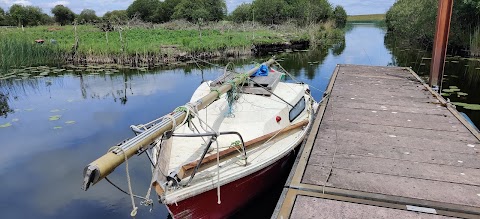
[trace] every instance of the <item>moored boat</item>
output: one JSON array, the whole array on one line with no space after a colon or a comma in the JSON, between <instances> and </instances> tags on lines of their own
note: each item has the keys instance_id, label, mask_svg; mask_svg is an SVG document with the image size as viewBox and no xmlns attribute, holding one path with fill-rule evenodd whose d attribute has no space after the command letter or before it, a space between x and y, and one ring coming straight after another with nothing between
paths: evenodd
<instances>
[{"instance_id":1,"label":"moored boat","mask_svg":"<svg viewBox=\"0 0 480 219\"><path fill-rule=\"evenodd\" d=\"M278 181L282 172L289 171L285 166L288 159L303 140L312 121L317 104L311 96L308 85L301 83L287 83L282 81L287 72L282 72L269 67L275 60L269 61L243 74L225 71L224 75L215 81L204 82L196 89L189 103L176 109L170 114L143 125L131 126L137 136L121 144L102 157L87 166L84 175L84 189L99 181L111 172L114 168L134 154L146 151L152 163L152 187L174 218L223 218L232 214L256 196Z\"/></svg>"}]
</instances>

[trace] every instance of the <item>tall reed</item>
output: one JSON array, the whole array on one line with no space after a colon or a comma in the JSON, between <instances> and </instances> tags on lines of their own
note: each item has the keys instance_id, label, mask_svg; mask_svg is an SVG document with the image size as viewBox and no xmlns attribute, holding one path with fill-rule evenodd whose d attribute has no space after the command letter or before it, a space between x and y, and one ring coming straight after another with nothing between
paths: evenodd
<instances>
[{"instance_id":1,"label":"tall reed","mask_svg":"<svg viewBox=\"0 0 480 219\"><path fill-rule=\"evenodd\" d=\"M5 72L12 68L17 68L23 66L55 65L59 65L65 62L65 52L58 47L57 45L45 42L45 44L37 44L33 42L30 42L25 39L19 38L4 38L0 40L0 69Z\"/></svg>"},{"instance_id":2,"label":"tall reed","mask_svg":"<svg viewBox=\"0 0 480 219\"><path fill-rule=\"evenodd\" d=\"M473 56L480 56L480 27L476 26L473 32L473 33L470 34L470 55Z\"/></svg>"}]
</instances>

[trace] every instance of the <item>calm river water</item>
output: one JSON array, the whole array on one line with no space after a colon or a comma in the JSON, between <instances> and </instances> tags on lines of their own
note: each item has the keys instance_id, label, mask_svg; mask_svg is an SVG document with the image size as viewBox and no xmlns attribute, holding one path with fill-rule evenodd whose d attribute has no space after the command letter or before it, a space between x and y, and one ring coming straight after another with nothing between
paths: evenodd
<instances>
[{"instance_id":1,"label":"calm river water","mask_svg":"<svg viewBox=\"0 0 480 219\"><path fill-rule=\"evenodd\" d=\"M0 118L0 150L0 200L1 218L80 218L130 218L131 205L128 197L105 182L99 183L86 192L81 190L82 174L84 166L103 154L112 146L126 138L134 136L129 127L132 124L144 123L172 111L177 106L185 104L201 81L215 78L223 71L209 67L202 71L195 66L148 72L122 72L110 75L84 75L79 77L74 74L68 74L27 80L1 81L0 92L0 102L3 98L2 112L8 112ZM285 69L294 74L301 80L319 89L312 89L315 98L320 99L334 69L337 64L391 65L415 65L420 71L426 72L424 65L418 62L428 60L419 58L420 50L416 50L416 61L407 60L411 56L393 46L385 46L384 40L386 32L383 28L370 24L356 24L347 29L344 43L327 50L288 53L277 55ZM134 194L145 195L150 177L150 166L144 156L139 159L131 159L130 166ZM452 66L451 77L448 86L455 85L471 94L478 93L475 89L477 82L457 84L464 72L455 73ZM141 206L137 218L166 218L168 214L163 206L156 204L152 212ZM121 166L109 177L126 189L125 167ZM248 69L253 66L252 61L262 62L268 58L263 58L235 61L239 69ZM480 117L472 111L465 110L478 125ZM460 100L467 100L474 103L480 99L471 95ZM276 197L268 204L270 210L275 205ZM468 60L462 60L456 64L465 66ZM263 216L267 217L271 213L269 209ZM398 57L392 55L392 51L398 53ZM267 195L278 195L278 191Z\"/></svg>"}]
</instances>

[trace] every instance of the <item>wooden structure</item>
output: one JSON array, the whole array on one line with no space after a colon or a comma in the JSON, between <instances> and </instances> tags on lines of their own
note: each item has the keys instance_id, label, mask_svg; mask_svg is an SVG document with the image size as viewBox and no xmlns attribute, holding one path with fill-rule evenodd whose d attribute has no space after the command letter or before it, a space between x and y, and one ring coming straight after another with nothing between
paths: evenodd
<instances>
[{"instance_id":1,"label":"wooden structure","mask_svg":"<svg viewBox=\"0 0 480 219\"><path fill-rule=\"evenodd\" d=\"M448 103L419 78L414 72L407 68L341 65L336 68L326 92L328 97L319 108L317 117L307 140L298 156L272 218L448 218L452 217L471 218L480 218L480 184L479 133Z\"/></svg>"},{"instance_id":2,"label":"wooden structure","mask_svg":"<svg viewBox=\"0 0 480 219\"><path fill-rule=\"evenodd\" d=\"M441 87L443 76L445 62L448 42L453 5L453 0L438 0L438 8L436 24L436 29L433 46L432 59L429 83L430 87ZM441 90L441 88L438 89Z\"/></svg>"}]
</instances>

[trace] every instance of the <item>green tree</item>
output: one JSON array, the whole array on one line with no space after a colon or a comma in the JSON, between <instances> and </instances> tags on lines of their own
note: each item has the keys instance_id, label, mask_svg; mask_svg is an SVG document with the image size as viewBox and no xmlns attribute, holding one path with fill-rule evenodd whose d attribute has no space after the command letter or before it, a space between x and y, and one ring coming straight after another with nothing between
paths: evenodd
<instances>
[{"instance_id":1,"label":"green tree","mask_svg":"<svg viewBox=\"0 0 480 219\"><path fill-rule=\"evenodd\" d=\"M78 21L81 23L93 23L98 21L99 19L96 14L94 10L90 9L84 9L80 14L78 17Z\"/></svg>"},{"instance_id":2,"label":"green tree","mask_svg":"<svg viewBox=\"0 0 480 219\"><path fill-rule=\"evenodd\" d=\"M2 9L4 8L0 8L0 26L3 26L7 24L5 24L6 22L6 15L4 10Z\"/></svg>"},{"instance_id":3,"label":"green tree","mask_svg":"<svg viewBox=\"0 0 480 219\"><path fill-rule=\"evenodd\" d=\"M172 16L173 19L185 19L191 22L197 22L199 17L197 16L203 13L196 13L193 11L197 10L201 10L202 6L201 2L199 1L194 1L182 0L175 8L174 14ZM206 16L201 18L204 20L209 20L208 14L203 14ZM198 15L194 18L193 16L194 14Z\"/></svg>"},{"instance_id":4,"label":"green tree","mask_svg":"<svg viewBox=\"0 0 480 219\"><path fill-rule=\"evenodd\" d=\"M183 0L166 0L162 2L161 2L155 13L157 16L157 20L160 22L166 22L171 20L173 15L175 11L175 7Z\"/></svg>"},{"instance_id":5,"label":"green tree","mask_svg":"<svg viewBox=\"0 0 480 219\"><path fill-rule=\"evenodd\" d=\"M48 14L42 13L41 17L40 18L40 23L43 25L51 25L55 23L55 19L54 21L53 17L49 16Z\"/></svg>"},{"instance_id":6,"label":"green tree","mask_svg":"<svg viewBox=\"0 0 480 219\"><path fill-rule=\"evenodd\" d=\"M253 12L251 12L255 14L255 21L258 21L265 24L279 24L286 20L287 15L286 12L287 6L286 2L283 0L255 0L252 4L252 8Z\"/></svg>"},{"instance_id":7,"label":"green tree","mask_svg":"<svg viewBox=\"0 0 480 219\"><path fill-rule=\"evenodd\" d=\"M102 18L102 20L106 22L124 23L129 20L126 10L116 10L112 11L106 12Z\"/></svg>"},{"instance_id":8,"label":"green tree","mask_svg":"<svg viewBox=\"0 0 480 219\"><path fill-rule=\"evenodd\" d=\"M224 0L198 0L194 1L186 0L182 0L175 8L175 10L172 16L173 19L185 19L192 22L196 22L200 19L206 21L217 21L222 20L226 15L226 4Z\"/></svg>"},{"instance_id":9,"label":"green tree","mask_svg":"<svg viewBox=\"0 0 480 219\"><path fill-rule=\"evenodd\" d=\"M336 26L341 28L345 27L347 19L347 14L343 7L341 6L336 6L333 12L333 19L335 20Z\"/></svg>"},{"instance_id":10,"label":"green tree","mask_svg":"<svg viewBox=\"0 0 480 219\"><path fill-rule=\"evenodd\" d=\"M128 17L133 18L134 16L138 16L142 21L149 22L154 22L156 19L156 12L160 6L160 1L158 0L135 0L126 10Z\"/></svg>"},{"instance_id":11,"label":"green tree","mask_svg":"<svg viewBox=\"0 0 480 219\"><path fill-rule=\"evenodd\" d=\"M435 28L438 6L438 0L399 0L387 11L386 20L388 30L400 39L404 39L410 43L416 43L425 48L430 48L434 38ZM479 26L479 13L478 6L479 0L459 0L454 2L449 39L449 48L455 48L460 49L468 47L470 42L470 34Z\"/></svg>"},{"instance_id":12,"label":"green tree","mask_svg":"<svg viewBox=\"0 0 480 219\"><path fill-rule=\"evenodd\" d=\"M285 8L285 13L288 18L296 20L299 25L306 25L312 23L322 22L325 21L332 16L333 12L332 6L330 4L327 0L284 0L288 4Z\"/></svg>"},{"instance_id":13,"label":"green tree","mask_svg":"<svg viewBox=\"0 0 480 219\"><path fill-rule=\"evenodd\" d=\"M62 5L56 5L51 11L54 16L56 22L63 26L64 25L69 24L73 22L75 18L75 15L69 8Z\"/></svg>"},{"instance_id":14,"label":"green tree","mask_svg":"<svg viewBox=\"0 0 480 219\"><path fill-rule=\"evenodd\" d=\"M240 23L251 20L253 19L252 14L253 16L252 10L252 6L251 4L243 3L239 6L232 12L231 17L232 21L239 23Z\"/></svg>"},{"instance_id":15,"label":"green tree","mask_svg":"<svg viewBox=\"0 0 480 219\"><path fill-rule=\"evenodd\" d=\"M16 25L21 26L34 26L43 24L42 20L45 15L39 7L29 6L24 6L16 4L15 4L11 6L9 10L9 14L12 20Z\"/></svg>"},{"instance_id":16,"label":"green tree","mask_svg":"<svg viewBox=\"0 0 480 219\"><path fill-rule=\"evenodd\" d=\"M224 19L227 13L227 9L225 0L202 0L204 9L210 14L211 18L211 20L215 21L219 21Z\"/></svg>"},{"instance_id":17,"label":"green tree","mask_svg":"<svg viewBox=\"0 0 480 219\"><path fill-rule=\"evenodd\" d=\"M12 20L16 22L16 25L20 26L25 24L26 20L27 13L24 6L17 4L15 4L11 6L9 10L9 14Z\"/></svg>"}]
</instances>

